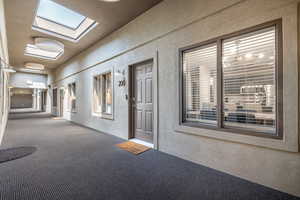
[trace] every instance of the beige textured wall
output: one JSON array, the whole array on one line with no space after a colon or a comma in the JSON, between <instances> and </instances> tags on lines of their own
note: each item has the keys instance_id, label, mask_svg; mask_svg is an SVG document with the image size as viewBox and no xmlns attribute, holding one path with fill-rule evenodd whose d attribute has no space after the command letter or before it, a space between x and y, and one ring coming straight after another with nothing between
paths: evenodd
<instances>
[{"instance_id":1,"label":"beige textured wall","mask_svg":"<svg viewBox=\"0 0 300 200\"><path fill-rule=\"evenodd\" d=\"M297 8L298 0L203 0L166 0L161 3L119 30L100 41L56 70L54 87L66 87L67 84L75 81L77 85L77 113L64 112L65 118L92 128L127 139L128 135L128 103L125 98L128 88L117 88L117 81L123 78L115 72L123 69L127 70L129 65L151 58L157 60L159 78L154 84L158 84L159 108L159 115L158 146L159 150L247 179L276 189L300 196L300 167L298 113L298 48L297 36L298 13ZM274 20L282 17L283 25L284 71L284 140L269 139L208 130L191 128L179 126L178 111L178 71L178 49L193 44L269 21ZM91 114L92 94L92 76L111 69L115 70L114 111L114 120L107 120L96 117Z\"/></svg>"},{"instance_id":2,"label":"beige textured wall","mask_svg":"<svg viewBox=\"0 0 300 200\"><path fill-rule=\"evenodd\" d=\"M3 92L2 93L0 97L0 107L1 105L0 112L0 145L3 137L4 131L4 130L6 126L8 110L8 103L9 105L8 98L8 84L9 74L5 73L1 70L0 78L0 86ZM0 0L0 56L7 64L9 61L8 56L7 41L6 28L5 21L4 4L4 0Z\"/></svg>"},{"instance_id":3,"label":"beige textured wall","mask_svg":"<svg viewBox=\"0 0 300 200\"><path fill-rule=\"evenodd\" d=\"M35 74L29 73L17 72L10 75L9 84L11 87L24 88L28 88L32 85L28 85L27 81L28 82L29 81L37 83L41 83L45 85L47 85L47 75L41 74Z\"/></svg>"}]
</instances>

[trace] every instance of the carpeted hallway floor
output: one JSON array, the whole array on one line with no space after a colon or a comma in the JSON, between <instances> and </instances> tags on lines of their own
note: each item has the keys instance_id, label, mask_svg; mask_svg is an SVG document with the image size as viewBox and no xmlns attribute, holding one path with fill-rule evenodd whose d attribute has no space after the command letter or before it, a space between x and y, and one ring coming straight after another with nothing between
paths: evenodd
<instances>
[{"instance_id":1,"label":"carpeted hallway floor","mask_svg":"<svg viewBox=\"0 0 300 200\"><path fill-rule=\"evenodd\" d=\"M54 120L48 115L41 113L32 113L30 114L15 114L10 117L2 148L20 146L37 146L37 151L33 154L24 158L0 164L0 200L7 200L109 200L217 200L251 200L267 200L300 199L226 174L153 150L148 151L138 156L133 155L114 146L114 145L123 141L121 139L78 126L63 120Z\"/></svg>"}]
</instances>

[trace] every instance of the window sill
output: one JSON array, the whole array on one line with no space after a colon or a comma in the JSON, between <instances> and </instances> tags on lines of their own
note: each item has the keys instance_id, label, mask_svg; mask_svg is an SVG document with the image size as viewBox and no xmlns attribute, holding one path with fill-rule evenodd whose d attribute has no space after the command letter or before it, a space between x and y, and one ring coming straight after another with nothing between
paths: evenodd
<instances>
[{"instance_id":1,"label":"window sill","mask_svg":"<svg viewBox=\"0 0 300 200\"><path fill-rule=\"evenodd\" d=\"M244 127L246 128L232 127L228 126L225 128L220 128L215 124L206 124L189 122L185 122L181 124L184 126L198 128L208 129L216 131L225 132L229 132L231 133L244 135L260 137L265 138L270 138L280 140L284 139L282 137L282 136L277 135L272 132L255 131L255 130L248 128Z\"/></svg>"},{"instance_id":2,"label":"window sill","mask_svg":"<svg viewBox=\"0 0 300 200\"><path fill-rule=\"evenodd\" d=\"M103 119L111 120L115 119L113 117L113 115L106 114L100 113L92 113L92 116L95 117Z\"/></svg>"},{"instance_id":3,"label":"window sill","mask_svg":"<svg viewBox=\"0 0 300 200\"><path fill-rule=\"evenodd\" d=\"M271 138L259 137L254 135L240 134L235 133L230 130L224 129L217 129L213 127L209 128L197 127L193 127L183 124L179 125L175 125L175 132L179 133L192 135L199 136L216 139L219 140L231 142L251 145L268 148L271 149L279 150L291 152L299 152L298 145L297 143L290 140L287 140L287 138L283 138L282 140Z\"/></svg>"}]
</instances>

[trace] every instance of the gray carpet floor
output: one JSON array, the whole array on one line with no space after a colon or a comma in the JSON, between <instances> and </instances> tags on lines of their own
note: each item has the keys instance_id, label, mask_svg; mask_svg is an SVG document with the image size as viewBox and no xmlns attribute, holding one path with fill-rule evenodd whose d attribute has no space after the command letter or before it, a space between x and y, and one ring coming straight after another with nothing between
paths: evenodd
<instances>
[{"instance_id":1,"label":"gray carpet floor","mask_svg":"<svg viewBox=\"0 0 300 200\"><path fill-rule=\"evenodd\" d=\"M54 120L42 113L31 113L11 116L8 125L2 148L20 146L37 146L37 151L31 155L20 159L0 164L0 200L106 200L214 200L281 200L300 199L284 193L202 166L153 150L148 151L138 156L133 155L114 146L124 140L75 125L63 120Z\"/></svg>"}]
</instances>

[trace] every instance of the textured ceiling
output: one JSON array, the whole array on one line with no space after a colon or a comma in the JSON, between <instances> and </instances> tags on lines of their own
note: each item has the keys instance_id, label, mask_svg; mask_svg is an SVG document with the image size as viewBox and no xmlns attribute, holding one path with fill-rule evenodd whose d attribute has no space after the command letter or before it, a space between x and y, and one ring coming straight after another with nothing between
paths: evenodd
<instances>
[{"instance_id":1,"label":"textured ceiling","mask_svg":"<svg viewBox=\"0 0 300 200\"><path fill-rule=\"evenodd\" d=\"M122 0L116 3L101 2L100 0L55 0L56 2L61 4L68 8L72 9L92 19L96 20L99 24L79 41L80 42L75 43L44 34L31 29L38 3L38 0L5 0L5 11L7 28L8 44L10 60L10 64L15 67L23 67L25 62L35 62L43 64L49 69L57 67L93 44L97 41L114 31L126 24L161 1L163 0ZM64 43L65 47L65 54L56 61L51 61L32 57L24 56L24 49L27 44L33 44L33 37L41 36L55 39Z\"/></svg>"}]
</instances>

